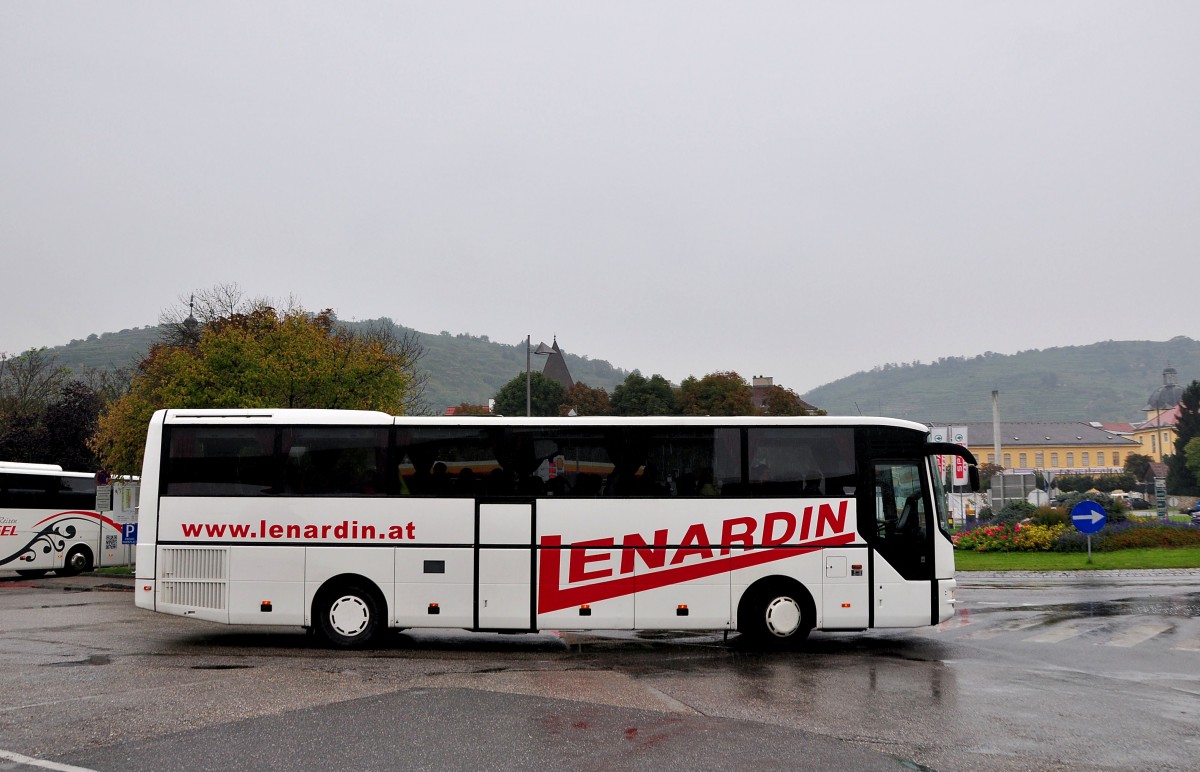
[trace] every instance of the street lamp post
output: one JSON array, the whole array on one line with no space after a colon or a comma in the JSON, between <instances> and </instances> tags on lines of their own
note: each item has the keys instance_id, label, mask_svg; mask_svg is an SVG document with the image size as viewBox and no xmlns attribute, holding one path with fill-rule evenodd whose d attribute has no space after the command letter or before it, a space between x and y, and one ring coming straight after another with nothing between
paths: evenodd
<instances>
[{"instance_id":1,"label":"street lamp post","mask_svg":"<svg viewBox=\"0 0 1200 772\"><path fill-rule=\"evenodd\" d=\"M531 336L527 334L526 347L527 356L526 371L526 416L531 417L531 354L546 355L553 353L553 349L542 342L540 342L536 350L531 349Z\"/></svg>"}]
</instances>

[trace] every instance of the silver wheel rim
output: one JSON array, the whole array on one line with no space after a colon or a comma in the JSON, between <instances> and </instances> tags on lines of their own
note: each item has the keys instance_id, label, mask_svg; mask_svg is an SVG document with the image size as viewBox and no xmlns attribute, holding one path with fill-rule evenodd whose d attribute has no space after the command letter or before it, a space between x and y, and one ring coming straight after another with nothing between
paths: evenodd
<instances>
[{"instance_id":1,"label":"silver wheel rim","mask_svg":"<svg viewBox=\"0 0 1200 772\"><path fill-rule=\"evenodd\" d=\"M340 635L351 638L361 634L366 628L370 621L370 610L363 599L355 595L346 595L335 600L331 606L328 615L331 628Z\"/></svg>"},{"instance_id":2,"label":"silver wheel rim","mask_svg":"<svg viewBox=\"0 0 1200 772\"><path fill-rule=\"evenodd\" d=\"M774 598L767 606L765 614L766 627L772 635L782 638L788 637L796 633L800 627L802 616L802 610L794 599L785 596Z\"/></svg>"},{"instance_id":3,"label":"silver wheel rim","mask_svg":"<svg viewBox=\"0 0 1200 772\"><path fill-rule=\"evenodd\" d=\"M67 566L71 569L77 571L81 571L85 569L87 565L87 559L83 553L77 551L68 556Z\"/></svg>"}]
</instances>

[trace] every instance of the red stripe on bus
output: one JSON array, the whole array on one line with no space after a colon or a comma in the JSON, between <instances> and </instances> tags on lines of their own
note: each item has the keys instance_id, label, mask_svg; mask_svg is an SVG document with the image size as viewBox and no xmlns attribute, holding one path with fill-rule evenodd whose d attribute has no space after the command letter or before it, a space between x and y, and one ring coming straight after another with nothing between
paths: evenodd
<instances>
[{"instance_id":1,"label":"red stripe on bus","mask_svg":"<svg viewBox=\"0 0 1200 772\"><path fill-rule=\"evenodd\" d=\"M562 539L557 536L544 537L541 544L540 557L538 600L538 613L545 613L677 584L809 553L825 547L849 544L856 539L852 532L807 543L803 546L762 548L739 555L724 557L646 574L628 576L576 587L560 588L562 554L570 548L559 548Z\"/></svg>"},{"instance_id":2,"label":"red stripe on bus","mask_svg":"<svg viewBox=\"0 0 1200 772\"><path fill-rule=\"evenodd\" d=\"M76 511L64 511L47 517L35 524L35 528L45 523L60 517L71 515L79 515L94 518L108 525L118 531L122 530L122 525L104 515L91 511Z\"/></svg>"}]
</instances>

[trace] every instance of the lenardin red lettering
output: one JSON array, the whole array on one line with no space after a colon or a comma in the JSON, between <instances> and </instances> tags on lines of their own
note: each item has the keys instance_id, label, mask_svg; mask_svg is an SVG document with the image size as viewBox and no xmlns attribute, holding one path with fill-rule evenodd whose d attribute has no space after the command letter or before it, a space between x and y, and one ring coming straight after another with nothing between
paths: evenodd
<instances>
[{"instance_id":1,"label":"lenardin red lettering","mask_svg":"<svg viewBox=\"0 0 1200 772\"><path fill-rule=\"evenodd\" d=\"M657 529L649 540L643 534L627 534L618 541L613 537L563 544L562 535L546 535L541 539L539 553L538 613L545 613L698 579L812 552L823 547L849 544L855 540L855 533L846 530L848 501L840 501L836 510L829 504L805 507L801 518L790 512L771 512L759 517L739 517L722 521L719 541L712 541L703 522L689 525L676 543L671 540L668 529ZM562 584L562 560L567 560L567 582Z\"/></svg>"}]
</instances>

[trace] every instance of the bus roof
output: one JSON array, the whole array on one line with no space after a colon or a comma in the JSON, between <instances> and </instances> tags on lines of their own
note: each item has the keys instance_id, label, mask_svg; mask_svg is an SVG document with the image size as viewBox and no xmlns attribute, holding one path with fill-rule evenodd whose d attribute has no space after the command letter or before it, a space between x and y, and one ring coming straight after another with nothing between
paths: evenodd
<instances>
[{"instance_id":1,"label":"bus roof","mask_svg":"<svg viewBox=\"0 0 1200 772\"><path fill-rule=\"evenodd\" d=\"M94 478L96 473L65 471L58 465L40 464L26 464L3 462L0 465L0 475L15 474L26 475L83 478Z\"/></svg>"},{"instance_id":2,"label":"bus roof","mask_svg":"<svg viewBox=\"0 0 1200 772\"><path fill-rule=\"evenodd\" d=\"M797 417L746 416L712 417L676 416L648 416L509 417L501 416L446 416L424 417L395 416L379 411L296 409L171 409L158 411L152 420L169 424L211 424L228 423L296 425L386 425L421 426L617 426L632 425L655 426L743 426L747 427L818 426L837 427L886 426L927 433L928 427L921 423L899 419L869 416L819 416Z\"/></svg>"},{"instance_id":3,"label":"bus roof","mask_svg":"<svg viewBox=\"0 0 1200 772\"><path fill-rule=\"evenodd\" d=\"M0 461L0 471L6 470L35 471L56 471L61 472L63 468L59 465L51 464Z\"/></svg>"}]
</instances>

